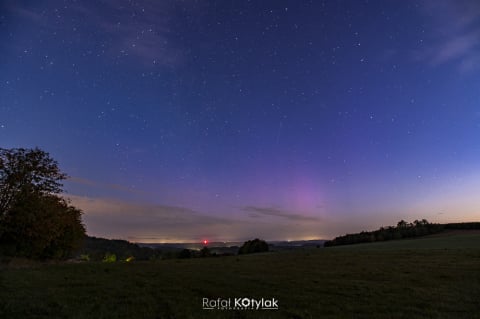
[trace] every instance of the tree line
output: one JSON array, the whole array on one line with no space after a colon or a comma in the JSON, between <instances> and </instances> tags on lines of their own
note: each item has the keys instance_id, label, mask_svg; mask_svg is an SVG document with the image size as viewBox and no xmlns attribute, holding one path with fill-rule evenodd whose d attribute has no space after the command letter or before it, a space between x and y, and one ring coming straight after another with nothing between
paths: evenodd
<instances>
[{"instance_id":1,"label":"tree line","mask_svg":"<svg viewBox=\"0 0 480 319\"><path fill-rule=\"evenodd\" d=\"M337 237L332 240L325 242L324 245L326 247L342 245L347 245L361 243L367 243L415 237L427 235L439 232L443 230L443 225L439 224L429 223L425 218L420 221L416 219L413 223L409 223L403 220L399 221L396 226L381 227L380 229L373 231L363 231L359 233L351 234L345 234L347 235Z\"/></svg>"},{"instance_id":2,"label":"tree line","mask_svg":"<svg viewBox=\"0 0 480 319\"><path fill-rule=\"evenodd\" d=\"M431 223L424 219L409 223L403 220L399 221L396 226L381 227L380 229L373 231L363 231L359 233L352 234L348 234L334 238L333 240L327 241L324 243L324 247L328 247L342 245L348 245L362 243L367 243L417 237L438 233L445 230L464 229L480 229L480 222L458 223L443 224Z\"/></svg>"}]
</instances>

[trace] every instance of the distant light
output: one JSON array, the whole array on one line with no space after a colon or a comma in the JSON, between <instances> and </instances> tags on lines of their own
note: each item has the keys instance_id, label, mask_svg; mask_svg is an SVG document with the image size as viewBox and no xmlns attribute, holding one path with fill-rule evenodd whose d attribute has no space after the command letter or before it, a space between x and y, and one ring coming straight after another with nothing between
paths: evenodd
<instances>
[{"instance_id":1,"label":"distant light","mask_svg":"<svg viewBox=\"0 0 480 319\"><path fill-rule=\"evenodd\" d=\"M207 239L206 241L205 239L203 242L204 245L207 245L208 243Z\"/></svg>"}]
</instances>

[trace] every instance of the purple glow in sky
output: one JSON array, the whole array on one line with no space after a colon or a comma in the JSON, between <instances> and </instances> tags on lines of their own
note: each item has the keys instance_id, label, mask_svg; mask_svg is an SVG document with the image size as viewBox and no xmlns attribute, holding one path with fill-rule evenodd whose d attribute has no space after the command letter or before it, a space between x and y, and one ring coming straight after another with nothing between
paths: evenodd
<instances>
[{"instance_id":1,"label":"purple glow in sky","mask_svg":"<svg viewBox=\"0 0 480 319\"><path fill-rule=\"evenodd\" d=\"M259 237L267 240L329 238L346 233L393 225L399 220L427 219L432 222L479 221L480 215L480 6L477 1L229 1L147 1L107 0L96 2L61 0L28 2L11 0L0 3L0 143L2 147L39 147L50 153L71 177L65 184L67 195L83 212L88 235L150 242L195 241L235 241Z\"/></svg>"}]
</instances>

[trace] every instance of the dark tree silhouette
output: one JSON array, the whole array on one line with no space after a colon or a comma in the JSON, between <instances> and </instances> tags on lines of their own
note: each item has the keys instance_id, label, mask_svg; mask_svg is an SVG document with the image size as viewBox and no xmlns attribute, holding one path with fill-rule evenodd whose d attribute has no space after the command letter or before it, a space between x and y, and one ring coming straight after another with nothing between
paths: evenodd
<instances>
[{"instance_id":1,"label":"dark tree silhouette","mask_svg":"<svg viewBox=\"0 0 480 319\"><path fill-rule=\"evenodd\" d=\"M267 243L263 240L256 238L257 239L246 241L239 249L238 255L239 254L246 254L269 251L269 247Z\"/></svg>"},{"instance_id":2,"label":"dark tree silhouette","mask_svg":"<svg viewBox=\"0 0 480 319\"><path fill-rule=\"evenodd\" d=\"M406 221L402 220L397 223L397 228L405 228L409 225L408 224Z\"/></svg>"},{"instance_id":3,"label":"dark tree silhouette","mask_svg":"<svg viewBox=\"0 0 480 319\"><path fill-rule=\"evenodd\" d=\"M66 174L62 173L58 167L58 163L49 156L49 154L37 148L33 149L26 149L22 148L14 149L8 149L0 148L0 218L3 217L21 192L31 192L39 195L58 194L62 192L62 186L61 181L67 178Z\"/></svg>"},{"instance_id":4,"label":"dark tree silhouette","mask_svg":"<svg viewBox=\"0 0 480 319\"><path fill-rule=\"evenodd\" d=\"M37 148L33 149L2 149L0 151L0 252L6 255L21 256L31 258L67 258L79 247L85 236L85 229L81 221L81 211L71 205L64 199L58 195L63 190L60 181L66 179L66 174L61 172L56 161L51 158L49 154Z\"/></svg>"}]
</instances>

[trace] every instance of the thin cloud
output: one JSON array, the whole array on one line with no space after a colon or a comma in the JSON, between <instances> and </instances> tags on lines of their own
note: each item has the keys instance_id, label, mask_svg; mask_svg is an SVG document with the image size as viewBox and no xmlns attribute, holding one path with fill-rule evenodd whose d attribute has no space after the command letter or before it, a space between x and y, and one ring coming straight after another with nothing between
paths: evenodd
<instances>
[{"instance_id":1,"label":"thin cloud","mask_svg":"<svg viewBox=\"0 0 480 319\"><path fill-rule=\"evenodd\" d=\"M107 183L103 183L80 177L70 176L67 181L77 184L94 188L107 190L116 191L127 193L138 195L151 195L156 193L139 190L133 189L133 188L118 184Z\"/></svg>"},{"instance_id":2,"label":"thin cloud","mask_svg":"<svg viewBox=\"0 0 480 319\"><path fill-rule=\"evenodd\" d=\"M181 55L179 50L174 48L170 39L171 35L170 18L173 8L172 2L142 1L134 4L116 1L112 0L103 2L106 9L99 11L94 5L83 3L76 5L77 10L83 12L85 17L91 20L92 25L97 25L103 32L112 38L112 53L128 55L132 55L138 58L144 63L152 65L158 64L167 65L176 64L179 60ZM124 3L125 6L120 5Z\"/></svg>"},{"instance_id":3,"label":"thin cloud","mask_svg":"<svg viewBox=\"0 0 480 319\"><path fill-rule=\"evenodd\" d=\"M213 236L216 229L222 238L220 230L230 228L233 224L231 220L197 212L188 208L175 206L135 203L112 199L97 198L72 195L68 197L72 204L84 211L84 221L87 226L87 232L91 235L114 238L139 238L146 237L160 240L168 238L174 241L192 241L199 240L205 236Z\"/></svg>"},{"instance_id":4,"label":"thin cloud","mask_svg":"<svg viewBox=\"0 0 480 319\"><path fill-rule=\"evenodd\" d=\"M437 51L433 55L432 63L436 65L445 63L451 61L458 60L463 61L463 60L471 58L471 52L478 49L479 39L480 34L476 31L475 31L468 34L464 34L446 39L444 43L440 44Z\"/></svg>"},{"instance_id":5,"label":"thin cloud","mask_svg":"<svg viewBox=\"0 0 480 319\"><path fill-rule=\"evenodd\" d=\"M50 28L57 32L71 32L72 28L79 32L91 32L93 27L95 36L104 39L102 47L111 58L132 58L146 66L175 66L182 62L182 51L175 46L172 28L172 18L175 8L175 1L158 1L146 0L134 2L118 0L106 0L99 2L90 2L86 1L72 2L66 7L62 1L47 1L43 6L38 4L29 6L13 1L7 3L9 11L16 17L28 20L43 28ZM59 25L58 21L63 21Z\"/></svg>"},{"instance_id":6,"label":"thin cloud","mask_svg":"<svg viewBox=\"0 0 480 319\"><path fill-rule=\"evenodd\" d=\"M41 25L43 26L47 24L48 19L47 19L45 11L39 10L34 10L30 8L19 6L18 3L14 2L15 1L10 1L8 6L11 12L13 12L15 15L20 16L29 20L37 24L37 25Z\"/></svg>"},{"instance_id":7,"label":"thin cloud","mask_svg":"<svg viewBox=\"0 0 480 319\"><path fill-rule=\"evenodd\" d=\"M249 206L245 206L242 210L250 213L249 217L258 218L262 215L285 218L289 220L296 221L319 221L319 219L315 217L301 215L299 214L293 214L279 209L273 208L263 207Z\"/></svg>"},{"instance_id":8,"label":"thin cloud","mask_svg":"<svg viewBox=\"0 0 480 319\"><path fill-rule=\"evenodd\" d=\"M480 3L471 1L436 0L432 1L424 1L420 7L422 14L430 27L427 31L427 38L424 44L425 48L416 51L414 55L418 60L427 61L432 66L438 66L450 63L456 65L458 71L462 73L468 73L476 70L480 68L480 59L477 58L480 54Z\"/></svg>"},{"instance_id":9,"label":"thin cloud","mask_svg":"<svg viewBox=\"0 0 480 319\"><path fill-rule=\"evenodd\" d=\"M185 207L137 203L105 198L97 198L82 196L71 195L67 197L73 205L79 208L84 212L83 219L89 235L101 237L124 239L147 242L199 242L204 239L212 241L242 241L255 238L260 238L268 240L323 238L319 223L313 223L311 218L303 217L297 218L293 215L287 214L287 222L281 220L277 222L261 220L241 219L225 214L221 216L198 211ZM299 223L291 223L294 218Z\"/></svg>"}]
</instances>

